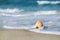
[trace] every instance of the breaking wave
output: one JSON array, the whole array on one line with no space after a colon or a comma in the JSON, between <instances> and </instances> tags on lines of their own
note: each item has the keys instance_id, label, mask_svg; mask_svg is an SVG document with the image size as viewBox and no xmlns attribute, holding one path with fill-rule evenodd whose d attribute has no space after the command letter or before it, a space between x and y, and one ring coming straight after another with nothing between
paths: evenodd
<instances>
[{"instance_id":1,"label":"breaking wave","mask_svg":"<svg viewBox=\"0 0 60 40\"><path fill-rule=\"evenodd\" d=\"M16 8L12 9L6 8L8 9L0 9L0 13L18 13L24 11L23 9L20 10Z\"/></svg>"},{"instance_id":2,"label":"breaking wave","mask_svg":"<svg viewBox=\"0 0 60 40\"><path fill-rule=\"evenodd\" d=\"M16 8L12 9L6 8L8 9L0 9L0 15L7 16L15 16L13 17L23 16L36 15L46 15L55 14L59 14L60 12L56 10L45 11L41 11L39 10L40 11L36 11L30 12L32 11L25 11L24 9L20 9Z\"/></svg>"},{"instance_id":3,"label":"breaking wave","mask_svg":"<svg viewBox=\"0 0 60 40\"><path fill-rule=\"evenodd\" d=\"M59 13L59 12L55 10L56 11L51 11L53 10L49 11L38 11L33 13L36 15L44 15L55 14Z\"/></svg>"},{"instance_id":4,"label":"breaking wave","mask_svg":"<svg viewBox=\"0 0 60 40\"><path fill-rule=\"evenodd\" d=\"M39 5L42 4L60 4L60 1L37 1L37 2Z\"/></svg>"},{"instance_id":5,"label":"breaking wave","mask_svg":"<svg viewBox=\"0 0 60 40\"><path fill-rule=\"evenodd\" d=\"M20 9L22 10L16 8L12 9L6 8L8 9L0 9L0 15L7 16L12 16L16 17L21 16L25 16L21 14L20 13L24 11L24 9Z\"/></svg>"}]
</instances>

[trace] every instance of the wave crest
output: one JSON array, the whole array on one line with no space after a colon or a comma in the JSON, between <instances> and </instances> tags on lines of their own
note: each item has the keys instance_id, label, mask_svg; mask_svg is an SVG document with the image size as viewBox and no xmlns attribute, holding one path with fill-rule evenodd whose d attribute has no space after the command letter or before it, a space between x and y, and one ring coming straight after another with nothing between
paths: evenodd
<instances>
[{"instance_id":1,"label":"wave crest","mask_svg":"<svg viewBox=\"0 0 60 40\"><path fill-rule=\"evenodd\" d=\"M39 5L42 4L40 5L45 4L60 4L60 1L38 1L37 2Z\"/></svg>"},{"instance_id":2,"label":"wave crest","mask_svg":"<svg viewBox=\"0 0 60 40\"><path fill-rule=\"evenodd\" d=\"M18 17L19 16L23 16L36 15L46 15L55 14L59 14L60 12L56 10L44 11L42 11L38 10L40 11L36 11L30 12L32 11L26 11L23 9L19 10L21 9L13 8L15 9L0 9L0 15L9 16Z\"/></svg>"},{"instance_id":3,"label":"wave crest","mask_svg":"<svg viewBox=\"0 0 60 40\"><path fill-rule=\"evenodd\" d=\"M40 11L34 12L34 15L45 15L56 14L59 12L55 10L53 11Z\"/></svg>"},{"instance_id":4,"label":"wave crest","mask_svg":"<svg viewBox=\"0 0 60 40\"><path fill-rule=\"evenodd\" d=\"M24 9L20 9L22 10L16 8L12 9L8 8L6 9L0 9L0 15L8 16L12 16L16 17L21 16L25 16L21 14L20 13L24 11Z\"/></svg>"},{"instance_id":5,"label":"wave crest","mask_svg":"<svg viewBox=\"0 0 60 40\"><path fill-rule=\"evenodd\" d=\"M0 13L18 13L24 11L24 9L19 10L19 9L16 8L12 9L6 8L8 9L0 9Z\"/></svg>"}]
</instances>

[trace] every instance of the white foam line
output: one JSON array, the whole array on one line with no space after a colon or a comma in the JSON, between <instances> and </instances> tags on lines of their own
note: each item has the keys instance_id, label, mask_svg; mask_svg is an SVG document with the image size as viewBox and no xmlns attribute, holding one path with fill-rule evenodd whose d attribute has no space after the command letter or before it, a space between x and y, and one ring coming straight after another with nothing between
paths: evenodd
<instances>
[{"instance_id":1,"label":"white foam line","mask_svg":"<svg viewBox=\"0 0 60 40\"><path fill-rule=\"evenodd\" d=\"M37 1L38 4L59 4L60 2L60 1Z\"/></svg>"},{"instance_id":2,"label":"white foam line","mask_svg":"<svg viewBox=\"0 0 60 40\"><path fill-rule=\"evenodd\" d=\"M33 28L21 27L15 27L5 26L2 28L9 29L25 29L30 31L39 33L50 34L60 35L60 32L48 31L41 30Z\"/></svg>"},{"instance_id":3,"label":"white foam line","mask_svg":"<svg viewBox=\"0 0 60 40\"><path fill-rule=\"evenodd\" d=\"M5 14L0 14L0 15L7 16L19 17L20 16L26 16L24 15L20 15L22 14L17 15Z\"/></svg>"},{"instance_id":4,"label":"white foam line","mask_svg":"<svg viewBox=\"0 0 60 40\"><path fill-rule=\"evenodd\" d=\"M5 26L2 28L9 29L30 29L26 27L15 27L9 26Z\"/></svg>"},{"instance_id":5,"label":"white foam line","mask_svg":"<svg viewBox=\"0 0 60 40\"><path fill-rule=\"evenodd\" d=\"M55 10L53 11L54 10L50 11L38 11L34 12L34 15L38 15L45 14L43 15L53 14L57 14L59 12Z\"/></svg>"},{"instance_id":6,"label":"white foam line","mask_svg":"<svg viewBox=\"0 0 60 40\"><path fill-rule=\"evenodd\" d=\"M60 35L60 32L48 31L40 30L42 31L38 30L28 30L31 31L39 33L47 34L51 34Z\"/></svg>"},{"instance_id":7,"label":"white foam line","mask_svg":"<svg viewBox=\"0 0 60 40\"><path fill-rule=\"evenodd\" d=\"M24 9L19 10L19 9L16 8L12 9L8 8L6 9L0 9L0 12L3 13L19 13L24 11Z\"/></svg>"}]
</instances>

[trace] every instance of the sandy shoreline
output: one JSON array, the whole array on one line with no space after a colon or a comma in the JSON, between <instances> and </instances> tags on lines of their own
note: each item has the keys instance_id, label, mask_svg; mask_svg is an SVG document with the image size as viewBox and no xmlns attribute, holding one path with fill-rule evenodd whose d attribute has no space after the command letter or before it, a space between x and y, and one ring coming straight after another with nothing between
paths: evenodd
<instances>
[{"instance_id":1,"label":"sandy shoreline","mask_svg":"<svg viewBox=\"0 0 60 40\"><path fill-rule=\"evenodd\" d=\"M18 30L17 29L15 30L10 30L6 29L8 30L2 29L0 31L0 40L60 40L60 35L55 35L45 34L37 33L25 30L20 30L22 29Z\"/></svg>"}]
</instances>

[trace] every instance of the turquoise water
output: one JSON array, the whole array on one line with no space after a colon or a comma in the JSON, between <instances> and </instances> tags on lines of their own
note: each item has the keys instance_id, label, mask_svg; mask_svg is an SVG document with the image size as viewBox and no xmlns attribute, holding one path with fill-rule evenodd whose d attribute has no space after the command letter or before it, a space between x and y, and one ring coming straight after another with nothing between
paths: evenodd
<instances>
[{"instance_id":1,"label":"turquoise water","mask_svg":"<svg viewBox=\"0 0 60 40\"><path fill-rule=\"evenodd\" d=\"M59 1L56 1L56 2L52 0L52 1L50 1L48 0L48 2L50 2L50 3L44 4L42 3L42 4L38 4L41 3L41 1L39 3L37 2L38 0L2 0L0 1L0 8L18 8L19 9L20 8L20 9L24 9L28 11L30 10L30 11L34 11L34 10L37 11L37 10L60 10L60 2ZM51 2L55 4L51 4ZM55 2L55 3L54 2Z\"/></svg>"},{"instance_id":2,"label":"turquoise water","mask_svg":"<svg viewBox=\"0 0 60 40\"><path fill-rule=\"evenodd\" d=\"M44 31L51 31L52 32L53 31L53 32L59 32L60 33L60 1L59 0L58 1L55 1L53 0L53 1L48 0L47 2L43 2L41 3L41 1L37 2L38 0L17 0L17 1L16 0L5 0L5 1L4 0L0 0L0 28L5 28L5 29L29 29L36 25L35 24L36 24L37 20L42 20L43 23L45 27L46 26L48 28L44 29ZM40 30L38 32L40 32ZM36 31L36 30L35 31ZM43 30L42 31L43 31Z\"/></svg>"}]
</instances>

